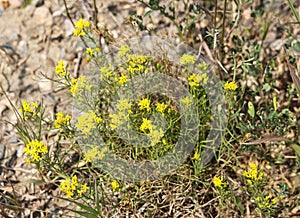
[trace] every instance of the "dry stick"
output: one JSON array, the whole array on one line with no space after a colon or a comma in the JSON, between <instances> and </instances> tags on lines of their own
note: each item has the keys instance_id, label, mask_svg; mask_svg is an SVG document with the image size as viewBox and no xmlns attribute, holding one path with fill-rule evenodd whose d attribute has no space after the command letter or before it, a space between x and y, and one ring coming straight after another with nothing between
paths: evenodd
<instances>
[{"instance_id":1,"label":"dry stick","mask_svg":"<svg viewBox=\"0 0 300 218\"><path fill-rule=\"evenodd\" d=\"M221 58L220 58L222 61L223 57L222 53L224 49L224 43L225 27L226 14L227 4L227 0L224 1L223 16L222 30L221 39L221 43L220 41L221 49L220 47L221 51L219 54L220 54L219 57L221 54Z\"/></svg>"},{"instance_id":2,"label":"dry stick","mask_svg":"<svg viewBox=\"0 0 300 218\"><path fill-rule=\"evenodd\" d=\"M71 22L74 28L75 28L75 24L72 19L69 12L67 5L66 0L63 0L66 12L68 18ZM86 48L88 48L88 46L84 40L82 36L80 36L81 39Z\"/></svg>"},{"instance_id":3,"label":"dry stick","mask_svg":"<svg viewBox=\"0 0 300 218\"><path fill-rule=\"evenodd\" d=\"M98 9L96 4L96 0L93 0L94 14L93 12L94 25L96 30L101 33L101 32L98 27L98 17L97 19ZM103 38L102 34L99 34L99 42L98 40L100 50L102 50L102 46L103 47L101 42L102 36Z\"/></svg>"}]
</instances>

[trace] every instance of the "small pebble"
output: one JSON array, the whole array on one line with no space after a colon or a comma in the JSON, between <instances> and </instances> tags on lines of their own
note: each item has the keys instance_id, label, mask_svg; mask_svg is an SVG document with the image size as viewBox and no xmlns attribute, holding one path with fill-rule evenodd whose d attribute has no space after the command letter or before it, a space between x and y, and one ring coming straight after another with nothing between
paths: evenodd
<instances>
[{"instance_id":1,"label":"small pebble","mask_svg":"<svg viewBox=\"0 0 300 218\"><path fill-rule=\"evenodd\" d=\"M10 143L18 143L19 141L19 139L15 137L10 139L7 141Z\"/></svg>"}]
</instances>

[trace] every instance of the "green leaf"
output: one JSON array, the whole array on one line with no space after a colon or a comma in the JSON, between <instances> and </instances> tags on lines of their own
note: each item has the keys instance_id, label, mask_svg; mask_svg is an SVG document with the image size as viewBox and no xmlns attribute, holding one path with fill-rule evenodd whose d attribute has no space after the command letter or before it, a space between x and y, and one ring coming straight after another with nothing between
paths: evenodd
<instances>
[{"instance_id":1,"label":"green leaf","mask_svg":"<svg viewBox=\"0 0 300 218\"><path fill-rule=\"evenodd\" d=\"M70 199L58 197L64 200L69 201L75 204L81 208L82 209L87 211L89 212L85 212L83 213L88 213L92 215L94 215L94 217L97 217L98 215L98 211L93 208L90 206L85 205L76 201ZM77 213L79 211L73 211Z\"/></svg>"},{"instance_id":2,"label":"green leaf","mask_svg":"<svg viewBox=\"0 0 300 218\"><path fill-rule=\"evenodd\" d=\"M99 216L86 212L82 211L78 211L72 210L74 212L78 214L82 217L89 218L96 218Z\"/></svg>"},{"instance_id":3,"label":"green leaf","mask_svg":"<svg viewBox=\"0 0 300 218\"><path fill-rule=\"evenodd\" d=\"M298 156L300 157L300 146L296 144L292 144L292 146Z\"/></svg>"},{"instance_id":4,"label":"green leaf","mask_svg":"<svg viewBox=\"0 0 300 218\"><path fill-rule=\"evenodd\" d=\"M151 10L147 11L144 15L144 17L150 16L150 14L154 11Z\"/></svg>"},{"instance_id":5,"label":"green leaf","mask_svg":"<svg viewBox=\"0 0 300 218\"><path fill-rule=\"evenodd\" d=\"M248 113L253 119L255 115L255 109L253 103L249 101L248 104Z\"/></svg>"},{"instance_id":6,"label":"green leaf","mask_svg":"<svg viewBox=\"0 0 300 218\"><path fill-rule=\"evenodd\" d=\"M298 41L292 45L293 50L297 52L300 52L300 42Z\"/></svg>"}]
</instances>

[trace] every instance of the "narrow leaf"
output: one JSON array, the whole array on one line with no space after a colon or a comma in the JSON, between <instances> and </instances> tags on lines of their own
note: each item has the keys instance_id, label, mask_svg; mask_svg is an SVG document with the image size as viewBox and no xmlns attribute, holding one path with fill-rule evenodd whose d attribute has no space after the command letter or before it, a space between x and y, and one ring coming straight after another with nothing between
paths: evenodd
<instances>
[{"instance_id":1,"label":"narrow leaf","mask_svg":"<svg viewBox=\"0 0 300 218\"><path fill-rule=\"evenodd\" d=\"M144 17L146 17L150 15L150 14L154 11L151 10L147 11L144 15Z\"/></svg>"},{"instance_id":2,"label":"narrow leaf","mask_svg":"<svg viewBox=\"0 0 300 218\"><path fill-rule=\"evenodd\" d=\"M97 210L94 209L90 206L88 206L73 200L65 198L61 198L61 199L71 202L75 204L84 210L85 210L97 217L98 214Z\"/></svg>"},{"instance_id":3,"label":"narrow leaf","mask_svg":"<svg viewBox=\"0 0 300 218\"><path fill-rule=\"evenodd\" d=\"M300 157L300 146L296 144L292 144L292 146L298 156Z\"/></svg>"},{"instance_id":4,"label":"narrow leaf","mask_svg":"<svg viewBox=\"0 0 300 218\"><path fill-rule=\"evenodd\" d=\"M287 59L287 63L290 73L291 76L296 88L300 95L300 81L299 76L295 73L294 69L291 65Z\"/></svg>"},{"instance_id":5,"label":"narrow leaf","mask_svg":"<svg viewBox=\"0 0 300 218\"><path fill-rule=\"evenodd\" d=\"M248 104L248 114L253 118L255 115L255 109L253 103L249 101Z\"/></svg>"}]
</instances>

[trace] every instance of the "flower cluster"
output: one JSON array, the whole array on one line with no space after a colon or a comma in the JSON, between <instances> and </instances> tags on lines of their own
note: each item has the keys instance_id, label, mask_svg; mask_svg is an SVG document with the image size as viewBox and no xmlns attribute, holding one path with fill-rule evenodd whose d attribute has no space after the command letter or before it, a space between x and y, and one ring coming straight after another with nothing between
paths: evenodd
<instances>
[{"instance_id":1,"label":"flower cluster","mask_svg":"<svg viewBox=\"0 0 300 218\"><path fill-rule=\"evenodd\" d=\"M88 188L86 184L79 184L78 181L77 177L75 174L70 180L69 178L61 182L60 187L61 191L65 192L67 198L71 198L75 195L77 194L80 197Z\"/></svg>"},{"instance_id":2,"label":"flower cluster","mask_svg":"<svg viewBox=\"0 0 300 218\"><path fill-rule=\"evenodd\" d=\"M164 113L166 109L166 108L169 106L164 103L157 103L156 106L156 110L162 114L163 117L164 115Z\"/></svg>"},{"instance_id":3,"label":"flower cluster","mask_svg":"<svg viewBox=\"0 0 300 218\"><path fill-rule=\"evenodd\" d=\"M140 100L139 105L140 110L147 109L145 110L150 111L151 110L150 105L150 100L147 98L143 98L145 99Z\"/></svg>"},{"instance_id":4,"label":"flower cluster","mask_svg":"<svg viewBox=\"0 0 300 218\"><path fill-rule=\"evenodd\" d=\"M229 82L227 81L224 86L224 89L227 90L231 91L235 91L238 87L237 83L235 81Z\"/></svg>"},{"instance_id":5,"label":"flower cluster","mask_svg":"<svg viewBox=\"0 0 300 218\"><path fill-rule=\"evenodd\" d=\"M86 48L86 53L88 56L87 57L87 61L89 61L93 58L95 57L95 53L100 52L100 49L97 47L93 48L95 49L88 47L90 48Z\"/></svg>"},{"instance_id":6,"label":"flower cluster","mask_svg":"<svg viewBox=\"0 0 300 218\"><path fill-rule=\"evenodd\" d=\"M79 76L81 77L76 78L78 79L72 78L71 82L72 84L70 88L70 90L73 96L77 95L83 92L83 90L85 90L90 91L92 86L93 85L89 85L88 81L86 77L87 76Z\"/></svg>"},{"instance_id":7,"label":"flower cluster","mask_svg":"<svg viewBox=\"0 0 300 218\"><path fill-rule=\"evenodd\" d=\"M72 118L70 115L64 115L64 113L63 112L60 112L56 113L56 120L54 122L54 127L60 130L62 130L62 127L68 124Z\"/></svg>"},{"instance_id":8,"label":"flower cluster","mask_svg":"<svg viewBox=\"0 0 300 218\"><path fill-rule=\"evenodd\" d=\"M123 45L119 48L118 55L120 57L122 57L126 55L130 50L130 49L127 45Z\"/></svg>"},{"instance_id":9,"label":"flower cluster","mask_svg":"<svg viewBox=\"0 0 300 218\"><path fill-rule=\"evenodd\" d=\"M111 114L108 116L111 118L111 122L110 126L113 130L122 125L123 125L124 121L128 121L129 119L129 114L132 113L131 108L132 104L131 103L130 104L128 99L121 99L117 102L116 107L118 111L117 113Z\"/></svg>"},{"instance_id":10,"label":"flower cluster","mask_svg":"<svg viewBox=\"0 0 300 218\"><path fill-rule=\"evenodd\" d=\"M75 24L74 36L82 36L86 35L86 33L85 29L90 27L91 23L90 25L90 22L85 20L81 18L81 19L78 20Z\"/></svg>"},{"instance_id":11,"label":"flower cluster","mask_svg":"<svg viewBox=\"0 0 300 218\"><path fill-rule=\"evenodd\" d=\"M250 168L248 171L244 171L243 176L247 179L247 183L250 185L253 185L253 182L257 182L262 180L263 178L263 172L259 172L256 165L253 163L251 163L249 164Z\"/></svg>"},{"instance_id":12,"label":"flower cluster","mask_svg":"<svg viewBox=\"0 0 300 218\"><path fill-rule=\"evenodd\" d=\"M128 79L128 77L124 74L122 73L120 77L115 78L116 83L117 82L119 82L120 85L122 85L126 83Z\"/></svg>"},{"instance_id":13,"label":"flower cluster","mask_svg":"<svg viewBox=\"0 0 300 218\"><path fill-rule=\"evenodd\" d=\"M197 151L196 154L195 152L192 159L196 161L199 161L200 159L200 155Z\"/></svg>"},{"instance_id":14,"label":"flower cluster","mask_svg":"<svg viewBox=\"0 0 300 218\"><path fill-rule=\"evenodd\" d=\"M96 128L96 125L102 122L102 118L98 117L95 113L94 111L90 110L88 112L84 114L79 117L78 116L77 122L75 125L75 126L84 136L85 137L90 136L92 133L92 129Z\"/></svg>"},{"instance_id":15,"label":"flower cluster","mask_svg":"<svg viewBox=\"0 0 300 218\"><path fill-rule=\"evenodd\" d=\"M193 55L183 54L181 58L180 59L180 63L183 65L190 64L194 64L195 62L195 57Z\"/></svg>"},{"instance_id":16,"label":"flower cluster","mask_svg":"<svg viewBox=\"0 0 300 218\"><path fill-rule=\"evenodd\" d=\"M267 196L263 198L262 197L258 197L255 199L257 202L258 207L262 210L267 211L271 211L275 206L276 208L276 205L278 201L279 200L275 197Z\"/></svg>"},{"instance_id":17,"label":"flower cluster","mask_svg":"<svg viewBox=\"0 0 300 218\"><path fill-rule=\"evenodd\" d=\"M103 148L100 150L98 146L96 146L92 148L87 151L86 152L84 155L84 161L87 163L95 161L100 160L104 157L106 151L107 153L108 149L107 148Z\"/></svg>"},{"instance_id":18,"label":"flower cluster","mask_svg":"<svg viewBox=\"0 0 300 218\"><path fill-rule=\"evenodd\" d=\"M201 82L204 85L206 85L208 80L208 78L206 74L207 73L201 73L203 74L195 75L193 74L188 78L189 84L191 87L199 87Z\"/></svg>"},{"instance_id":19,"label":"flower cluster","mask_svg":"<svg viewBox=\"0 0 300 218\"><path fill-rule=\"evenodd\" d=\"M119 183L115 180L111 182L111 184L113 192L114 192L119 189L120 186Z\"/></svg>"},{"instance_id":20,"label":"flower cluster","mask_svg":"<svg viewBox=\"0 0 300 218\"><path fill-rule=\"evenodd\" d=\"M142 55L131 54L126 56L127 57L127 61L128 65L127 70L129 73L142 72L149 72L149 68L146 66L148 59L146 56Z\"/></svg>"},{"instance_id":21,"label":"flower cluster","mask_svg":"<svg viewBox=\"0 0 300 218\"><path fill-rule=\"evenodd\" d=\"M55 71L56 75L60 77L64 77L68 75L71 75L69 74L71 73L66 71L66 67L63 61L61 60L60 60L57 65L55 69Z\"/></svg>"},{"instance_id":22,"label":"flower cluster","mask_svg":"<svg viewBox=\"0 0 300 218\"><path fill-rule=\"evenodd\" d=\"M215 176L213 179L213 183L216 188L223 189L227 187L227 184L224 178L219 176Z\"/></svg>"},{"instance_id":23,"label":"flower cluster","mask_svg":"<svg viewBox=\"0 0 300 218\"><path fill-rule=\"evenodd\" d=\"M29 155L28 156L26 160L29 163L33 162L36 163L40 162L42 160L43 156L43 155L48 153L48 147L40 141L36 140L32 141L30 141L30 142L26 144L26 146L24 150L25 154Z\"/></svg>"},{"instance_id":24,"label":"flower cluster","mask_svg":"<svg viewBox=\"0 0 300 218\"><path fill-rule=\"evenodd\" d=\"M24 120L28 120L29 118L33 117L33 118L37 116L38 108L39 108L37 103L35 102L31 102L23 101L21 106L20 113L22 113Z\"/></svg>"}]
</instances>

